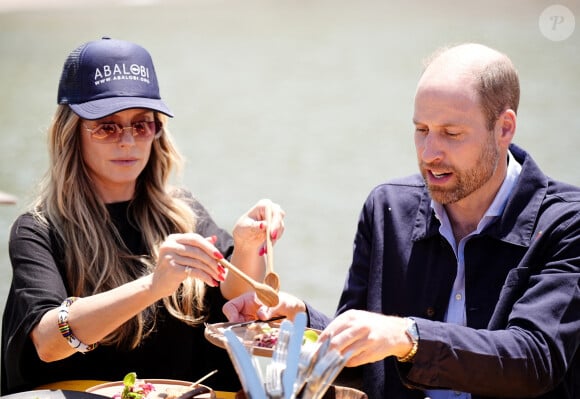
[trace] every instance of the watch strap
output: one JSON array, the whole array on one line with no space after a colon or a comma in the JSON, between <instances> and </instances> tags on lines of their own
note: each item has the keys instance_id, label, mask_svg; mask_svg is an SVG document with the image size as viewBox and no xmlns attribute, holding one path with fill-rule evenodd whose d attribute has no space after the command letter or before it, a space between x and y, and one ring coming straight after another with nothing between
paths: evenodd
<instances>
[{"instance_id":1,"label":"watch strap","mask_svg":"<svg viewBox=\"0 0 580 399\"><path fill-rule=\"evenodd\" d=\"M408 362L412 361L416 354L418 349L419 343L419 335L417 326L416 322L412 318L408 318L411 322L408 327L405 331L405 333L412 343L412 347L406 355L402 357L397 357L398 362Z\"/></svg>"}]
</instances>

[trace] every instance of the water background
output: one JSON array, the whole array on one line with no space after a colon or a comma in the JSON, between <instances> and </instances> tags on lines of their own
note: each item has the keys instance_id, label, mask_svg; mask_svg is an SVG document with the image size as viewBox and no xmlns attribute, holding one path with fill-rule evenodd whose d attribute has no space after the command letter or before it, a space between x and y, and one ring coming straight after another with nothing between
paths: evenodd
<instances>
[{"instance_id":1,"label":"water background","mask_svg":"<svg viewBox=\"0 0 580 399\"><path fill-rule=\"evenodd\" d=\"M2 310L12 275L6 248L10 223L27 207L35 186L47 166L45 131L56 105L56 92L62 64L69 51L86 41L108 36L140 43L153 54L163 97L176 114L169 127L188 162L180 180L200 198L221 226L231 228L239 216L263 196L279 202L287 212L285 235L276 247L275 258L283 289L302 297L330 315L334 311L351 257L353 237L360 208L371 188L384 180L416 172L411 121L415 86L421 70L421 60L442 44L478 41L508 53L520 71L522 94L515 142L526 148L549 175L580 185L580 27L565 41L553 41L542 34L538 18L553 1L527 0L489 0L485 2L398 0L270 0L76 1L59 8L59 1L45 1L29 9L9 9L13 2L26 7L27 1L0 0L0 188L19 197L17 205L0 205L0 305ZM580 1L559 1L571 10L580 26Z\"/></svg>"}]
</instances>

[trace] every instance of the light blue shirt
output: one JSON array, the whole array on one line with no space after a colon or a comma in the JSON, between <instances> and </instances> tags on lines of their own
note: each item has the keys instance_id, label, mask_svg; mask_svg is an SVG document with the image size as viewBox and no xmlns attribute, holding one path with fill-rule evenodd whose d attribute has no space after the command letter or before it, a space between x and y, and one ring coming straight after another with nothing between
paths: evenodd
<instances>
[{"instance_id":1,"label":"light blue shirt","mask_svg":"<svg viewBox=\"0 0 580 399\"><path fill-rule=\"evenodd\" d=\"M448 307L444 320L446 322L466 326L466 319L465 302L466 304L464 249L467 241L473 236L480 234L482 230L494 220L501 215L507 203L509 197L512 191L515 186L521 170L521 165L515 160L510 152L508 152L508 165L506 177L492 203L478 224L476 230L472 232L461 240L456 244L450 221L443 205L434 201L430 202L432 207L441 224L439 231L442 236L447 240L453 249L457 259L457 272L453 287L450 295ZM424 392L430 399L471 399L471 394L467 393L448 390L428 390Z\"/></svg>"}]
</instances>

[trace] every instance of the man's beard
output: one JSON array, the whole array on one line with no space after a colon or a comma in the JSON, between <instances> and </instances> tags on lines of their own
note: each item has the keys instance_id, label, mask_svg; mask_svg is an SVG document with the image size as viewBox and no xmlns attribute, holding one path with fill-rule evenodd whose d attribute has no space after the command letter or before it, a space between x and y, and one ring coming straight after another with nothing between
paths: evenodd
<instances>
[{"instance_id":1,"label":"man's beard","mask_svg":"<svg viewBox=\"0 0 580 399\"><path fill-rule=\"evenodd\" d=\"M430 169L431 165L426 164L422 164L421 172L426 183L431 196L433 200L444 205L456 202L468 196L480 188L491 179L497 167L499 159L499 151L495 144L492 133L485 146L482 150L477 161L471 169L464 171L458 171L452 167L445 166L445 169L453 173L455 184L450 187L445 187L436 185L430 186L428 182L426 169ZM435 165L439 167L442 165Z\"/></svg>"}]
</instances>

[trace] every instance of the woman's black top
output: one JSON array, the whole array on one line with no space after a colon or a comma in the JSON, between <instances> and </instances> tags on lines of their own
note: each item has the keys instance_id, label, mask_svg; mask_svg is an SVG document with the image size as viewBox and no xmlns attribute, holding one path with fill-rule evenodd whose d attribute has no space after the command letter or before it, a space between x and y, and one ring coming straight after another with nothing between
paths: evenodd
<instances>
[{"instance_id":1,"label":"woman's black top","mask_svg":"<svg viewBox=\"0 0 580 399\"><path fill-rule=\"evenodd\" d=\"M156 330L144 339L136 349L123 351L111 346L100 345L95 350L85 354L77 353L65 359L48 363L40 361L29 335L46 311L59 306L65 298L71 296L65 287L61 247L66 249L66 243L59 242L51 228L42 227L30 214L22 214L14 223L11 231L9 249L13 272L12 281L3 316L2 331L1 395L33 389L39 385L57 381L81 379L116 381L121 380L129 372L136 372L139 379L158 378L194 381L216 368L220 371L203 383L217 390L236 391L240 388L240 383L226 351L208 342L203 335L204 325L194 328L169 315L160 300L157 304L159 308ZM146 254L141 233L127 219L128 202L107 205L108 209L126 245L134 255ZM193 206L198 218L196 232L205 237L213 235L219 237L216 246L227 258L233 250L233 241L230 235L216 225L202 205L195 200ZM206 299L209 323L225 321L221 308L225 301L218 288L207 287Z\"/></svg>"}]
</instances>

